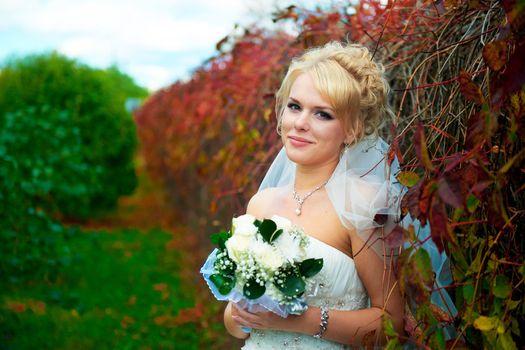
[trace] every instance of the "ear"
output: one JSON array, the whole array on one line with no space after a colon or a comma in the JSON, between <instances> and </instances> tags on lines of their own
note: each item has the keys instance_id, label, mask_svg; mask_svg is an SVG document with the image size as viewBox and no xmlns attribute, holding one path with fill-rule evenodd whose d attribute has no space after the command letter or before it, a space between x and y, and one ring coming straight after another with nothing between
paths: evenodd
<instances>
[{"instance_id":1,"label":"ear","mask_svg":"<svg viewBox=\"0 0 525 350\"><path fill-rule=\"evenodd\" d=\"M352 125L351 129L346 132L346 136L344 140L344 143L348 145L352 145L361 133L361 123L358 122L360 121L354 120L352 124Z\"/></svg>"},{"instance_id":2,"label":"ear","mask_svg":"<svg viewBox=\"0 0 525 350\"><path fill-rule=\"evenodd\" d=\"M355 139L355 136L351 134L348 133L344 140L344 144L347 145L351 145Z\"/></svg>"},{"instance_id":3,"label":"ear","mask_svg":"<svg viewBox=\"0 0 525 350\"><path fill-rule=\"evenodd\" d=\"M347 145L352 145L355 141L357 137L357 135L354 128L352 128L352 129L346 132L346 135L344 139L344 144Z\"/></svg>"}]
</instances>

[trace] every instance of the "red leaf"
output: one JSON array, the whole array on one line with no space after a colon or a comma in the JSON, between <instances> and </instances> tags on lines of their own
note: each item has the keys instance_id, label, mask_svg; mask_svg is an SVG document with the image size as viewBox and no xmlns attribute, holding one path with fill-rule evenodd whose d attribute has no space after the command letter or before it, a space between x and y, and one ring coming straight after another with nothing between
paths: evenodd
<instances>
[{"instance_id":1,"label":"red leaf","mask_svg":"<svg viewBox=\"0 0 525 350\"><path fill-rule=\"evenodd\" d=\"M423 185L419 200L419 214L418 218L421 222L423 226L426 225L430 205L433 194L436 188L436 182L433 180L429 180L431 181L426 180Z\"/></svg>"},{"instance_id":2,"label":"red leaf","mask_svg":"<svg viewBox=\"0 0 525 350\"><path fill-rule=\"evenodd\" d=\"M405 241L406 236L404 228L399 225L396 225L392 231L385 237L385 242L388 248L396 248L402 246Z\"/></svg>"},{"instance_id":3,"label":"red leaf","mask_svg":"<svg viewBox=\"0 0 525 350\"><path fill-rule=\"evenodd\" d=\"M505 70L498 78L493 81L491 91L493 91L492 96L492 103L497 106L500 106L502 102L506 100L510 95L519 90L521 90L525 82L525 44L523 44L518 46L510 58Z\"/></svg>"},{"instance_id":4,"label":"red leaf","mask_svg":"<svg viewBox=\"0 0 525 350\"><path fill-rule=\"evenodd\" d=\"M497 120L495 116L489 111L483 108L480 112L472 114L469 119L467 123L467 132L466 141L467 147L472 149L479 145L485 140L490 146L491 137L495 131L497 127Z\"/></svg>"},{"instance_id":5,"label":"red leaf","mask_svg":"<svg viewBox=\"0 0 525 350\"><path fill-rule=\"evenodd\" d=\"M484 46L482 54L485 61L492 71L499 71L505 66L507 59L507 42L499 40L489 43Z\"/></svg>"},{"instance_id":6,"label":"red leaf","mask_svg":"<svg viewBox=\"0 0 525 350\"><path fill-rule=\"evenodd\" d=\"M496 228L501 229L505 225L506 221L506 216L505 209L503 205L503 199L501 193L494 191L488 206L488 213L487 217L489 223L495 226Z\"/></svg>"},{"instance_id":7,"label":"red leaf","mask_svg":"<svg viewBox=\"0 0 525 350\"><path fill-rule=\"evenodd\" d=\"M433 166L428 153L427 146L424 133L423 124L419 123L416 131L414 140L415 144L416 155L421 164L427 169L431 171L435 169Z\"/></svg>"},{"instance_id":8,"label":"red leaf","mask_svg":"<svg viewBox=\"0 0 525 350\"><path fill-rule=\"evenodd\" d=\"M521 1L517 0L502 0L501 3L506 13L507 20L511 25L512 30L517 34L517 37L523 37L519 35L521 30L522 32L525 27L525 7Z\"/></svg>"},{"instance_id":9,"label":"red leaf","mask_svg":"<svg viewBox=\"0 0 525 350\"><path fill-rule=\"evenodd\" d=\"M401 152L399 148L399 138L398 138L395 124L392 123L390 126L390 133L393 137L393 140L388 150L387 158L388 160L388 165L390 166L396 157L399 163L403 163L403 160Z\"/></svg>"},{"instance_id":10,"label":"red leaf","mask_svg":"<svg viewBox=\"0 0 525 350\"><path fill-rule=\"evenodd\" d=\"M462 70L461 70L458 77L458 80L461 93L469 100L479 105L483 103L484 99L480 89L472 80L470 74Z\"/></svg>"},{"instance_id":11,"label":"red leaf","mask_svg":"<svg viewBox=\"0 0 525 350\"><path fill-rule=\"evenodd\" d=\"M392 144L388 150L387 155L387 161L389 166L391 166L391 165L394 160L396 155L395 148L394 144Z\"/></svg>"},{"instance_id":12,"label":"red leaf","mask_svg":"<svg viewBox=\"0 0 525 350\"><path fill-rule=\"evenodd\" d=\"M489 180L485 180L487 181L480 181L473 185L471 189L474 194L478 197L482 197L483 193L487 187L488 188L492 183L493 185L493 181Z\"/></svg>"},{"instance_id":13,"label":"red leaf","mask_svg":"<svg viewBox=\"0 0 525 350\"><path fill-rule=\"evenodd\" d=\"M419 205L419 199L421 190L422 180L413 187L409 188L405 195L403 197L401 203L402 212L406 213L408 211L413 218L418 218L420 214Z\"/></svg>"},{"instance_id":14,"label":"red leaf","mask_svg":"<svg viewBox=\"0 0 525 350\"><path fill-rule=\"evenodd\" d=\"M448 221L448 217L446 213L445 207L442 201L440 201L438 197L434 196L432 202L432 208L430 214L430 222L432 239L441 253L444 249L444 244L446 241L453 242L452 236L450 232L450 227Z\"/></svg>"},{"instance_id":15,"label":"red leaf","mask_svg":"<svg viewBox=\"0 0 525 350\"><path fill-rule=\"evenodd\" d=\"M454 176L455 174L445 175L439 179L438 184L438 192L442 200L449 205L455 208L460 208L464 207L464 204L467 193L465 183L463 179L459 176Z\"/></svg>"}]
</instances>

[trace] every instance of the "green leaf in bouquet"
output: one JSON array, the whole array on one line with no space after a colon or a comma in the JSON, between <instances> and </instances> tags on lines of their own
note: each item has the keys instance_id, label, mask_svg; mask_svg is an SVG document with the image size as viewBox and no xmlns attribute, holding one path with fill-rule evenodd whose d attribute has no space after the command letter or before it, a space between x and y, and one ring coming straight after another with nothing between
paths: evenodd
<instances>
[{"instance_id":1,"label":"green leaf in bouquet","mask_svg":"<svg viewBox=\"0 0 525 350\"><path fill-rule=\"evenodd\" d=\"M263 221L261 221L257 219L255 219L254 224L253 222L254 226L259 227L262 222Z\"/></svg>"},{"instance_id":2,"label":"green leaf in bouquet","mask_svg":"<svg viewBox=\"0 0 525 350\"><path fill-rule=\"evenodd\" d=\"M214 274L210 276L210 279L213 283L218 289L221 294L226 295L234 288L235 284L235 277L231 276L226 276L219 274Z\"/></svg>"},{"instance_id":3,"label":"green leaf in bouquet","mask_svg":"<svg viewBox=\"0 0 525 350\"><path fill-rule=\"evenodd\" d=\"M250 279L252 280L247 281L243 288L243 295L249 299L256 299L260 297L264 294L266 290L266 286L258 284L254 279Z\"/></svg>"},{"instance_id":4,"label":"green leaf in bouquet","mask_svg":"<svg viewBox=\"0 0 525 350\"><path fill-rule=\"evenodd\" d=\"M318 259L312 258L304 260L301 264L300 263L299 270L301 275L307 278L311 277L315 275L322 269L323 265L323 259L321 258Z\"/></svg>"},{"instance_id":5,"label":"green leaf in bouquet","mask_svg":"<svg viewBox=\"0 0 525 350\"><path fill-rule=\"evenodd\" d=\"M284 280L283 284L276 284L276 286L281 292L287 296L292 297L298 296L304 292L306 286L304 280L300 276L294 275L288 275Z\"/></svg>"},{"instance_id":6,"label":"green leaf in bouquet","mask_svg":"<svg viewBox=\"0 0 525 350\"><path fill-rule=\"evenodd\" d=\"M225 243L231 236L230 232L224 231L222 231L211 235L210 240L211 238L212 243L218 246L221 250L226 250Z\"/></svg>"},{"instance_id":7,"label":"green leaf in bouquet","mask_svg":"<svg viewBox=\"0 0 525 350\"><path fill-rule=\"evenodd\" d=\"M260 224L258 227L258 231L266 242L271 243L271 238L275 231L276 231L277 227L276 223L273 221L268 219L264 219Z\"/></svg>"},{"instance_id":8,"label":"green leaf in bouquet","mask_svg":"<svg viewBox=\"0 0 525 350\"><path fill-rule=\"evenodd\" d=\"M281 229L277 230L277 226L275 222L273 220L265 219L259 224L258 229L259 232L262 236L265 242L270 243L274 241L282 234L283 230Z\"/></svg>"},{"instance_id":9,"label":"green leaf in bouquet","mask_svg":"<svg viewBox=\"0 0 525 350\"><path fill-rule=\"evenodd\" d=\"M270 239L270 243L274 241L282 234L283 230L282 229L278 229L280 230L275 231L272 235Z\"/></svg>"},{"instance_id":10,"label":"green leaf in bouquet","mask_svg":"<svg viewBox=\"0 0 525 350\"><path fill-rule=\"evenodd\" d=\"M237 267L236 263L227 256L216 260L214 263L214 267L216 271L222 275L229 276L233 276L237 268ZM225 264L225 262L229 262L229 264Z\"/></svg>"},{"instance_id":11,"label":"green leaf in bouquet","mask_svg":"<svg viewBox=\"0 0 525 350\"><path fill-rule=\"evenodd\" d=\"M229 265L226 267L222 268L222 272L226 275L234 275L235 271L236 271L237 267L236 263L230 259L230 265Z\"/></svg>"}]
</instances>

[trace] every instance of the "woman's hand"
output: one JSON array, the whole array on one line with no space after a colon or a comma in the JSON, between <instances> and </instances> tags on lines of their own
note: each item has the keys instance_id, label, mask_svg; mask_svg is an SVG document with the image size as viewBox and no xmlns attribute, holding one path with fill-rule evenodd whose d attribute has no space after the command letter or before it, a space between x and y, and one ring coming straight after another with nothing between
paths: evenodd
<instances>
[{"instance_id":1,"label":"woman's hand","mask_svg":"<svg viewBox=\"0 0 525 350\"><path fill-rule=\"evenodd\" d=\"M286 318L284 318L272 312L250 312L232 303L231 306L231 311L232 319L238 324L243 327L247 327L255 329L267 329L274 330L291 331L291 319L295 316L291 315Z\"/></svg>"}]
</instances>

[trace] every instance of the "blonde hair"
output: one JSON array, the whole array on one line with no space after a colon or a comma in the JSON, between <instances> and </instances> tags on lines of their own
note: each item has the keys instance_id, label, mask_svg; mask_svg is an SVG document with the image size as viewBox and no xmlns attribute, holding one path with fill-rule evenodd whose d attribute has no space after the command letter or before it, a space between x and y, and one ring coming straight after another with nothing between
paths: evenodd
<instances>
[{"instance_id":1,"label":"blonde hair","mask_svg":"<svg viewBox=\"0 0 525 350\"><path fill-rule=\"evenodd\" d=\"M309 73L318 91L331 105L334 109L337 117L341 120L347 134L355 136L352 143L360 141L366 135L378 135L378 130L386 117L394 115L387 104L387 98L390 88L384 76L384 69L382 65L373 61L372 56L367 48L358 44L350 44L344 45L338 42L331 42L319 47L310 49L298 57L293 59L286 75L276 95L276 113L278 120L277 132L281 132L282 116L288 100L291 88L297 77L304 73Z\"/></svg>"}]
</instances>

